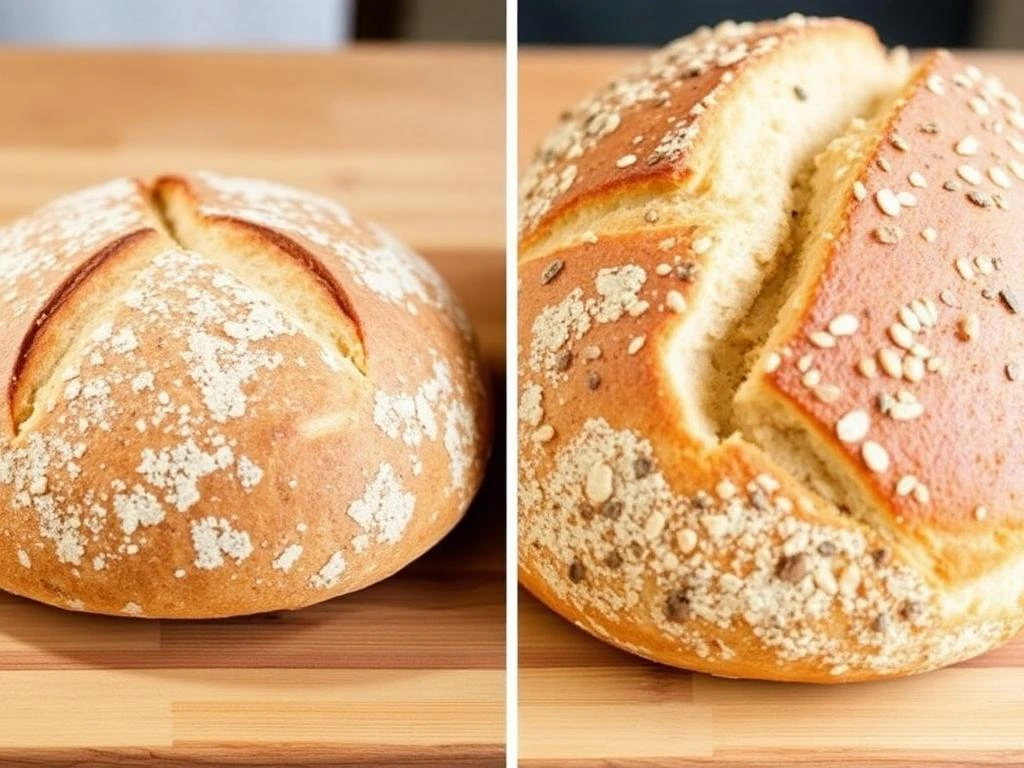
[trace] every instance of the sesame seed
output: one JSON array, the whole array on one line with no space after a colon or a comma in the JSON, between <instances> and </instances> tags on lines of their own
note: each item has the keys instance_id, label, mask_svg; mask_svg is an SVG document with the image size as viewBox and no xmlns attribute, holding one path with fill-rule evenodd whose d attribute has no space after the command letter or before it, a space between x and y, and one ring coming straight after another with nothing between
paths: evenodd
<instances>
[{"instance_id":1,"label":"sesame seed","mask_svg":"<svg viewBox=\"0 0 1024 768\"><path fill-rule=\"evenodd\" d=\"M927 505L930 501L930 492L926 485L919 482L914 489L913 494L915 500L922 504Z\"/></svg>"},{"instance_id":2,"label":"sesame seed","mask_svg":"<svg viewBox=\"0 0 1024 768\"><path fill-rule=\"evenodd\" d=\"M661 263L656 266L655 271L656 275L661 276L666 276L670 274L672 270L672 266L666 263Z\"/></svg>"},{"instance_id":3,"label":"sesame seed","mask_svg":"<svg viewBox=\"0 0 1024 768\"><path fill-rule=\"evenodd\" d=\"M822 379L822 374L818 369L814 368L805 373L801 380L803 385L808 388L813 388L819 385Z\"/></svg>"},{"instance_id":4,"label":"sesame seed","mask_svg":"<svg viewBox=\"0 0 1024 768\"><path fill-rule=\"evenodd\" d=\"M644 215L644 220L648 223L656 223L659 219L659 215L657 211L653 210L647 210Z\"/></svg>"},{"instance_id":5,"label":"sesame seed","mask_svg":"<svg viewBox=\"0 0 1024 768\"><path fill-rule=\"evenodd\" d=\"M876 193L875 198L878 207L886 214L890 216L898 216L901 209L901 205L895 194L889 188L882 188Z\"/></svg>"},{"instance_id":6,"label":"sesame seed","mask_svg":"<svg viewBox=\"0 0 1024 768\"><path fill-rule=\"evenodd\" d=\"M936 318L927 306L922 299L914 299L909 306L911 310L923 326L932 327L936 324Z\"/></svg>"},{"instance_id":7,"label":"sesame seed","mask_svg":"<svg viewBox=\"0 0 1024 768\"><path fill-rule=\"evenodd\" d=\"M990 258L984 255L980 255L975 258L974 263L978 270L984 275L989 275L994 271L994 267Z\"/></svg>"},{"instance_id":8,"label":"sesame seed","mask_svg":"<svg viewBox=\"0 0 1024 768\"><path fill-rule=\"evenodd\" d=\"M602 462L598 462L591 466L586 478L585 489L586 496L592 503L599 504L605 502L611 497L613 490L613 470L609 465Z\"/></svg>"},{"instance_id":9,"label":"sesame seed","mask_svg":"<svg viewBox=\"0 0 1024 768\"><path fill-rule=\"evenodd\" d=\"M968 164L962 164L957 167L957 175L966 182L973 185L979 184L983 179L981 172L973 166Z\"/></svg>"},{"instance_id":10,"label":"sesame seed","mask_svg":"<svg viewBox=\"0 0 1024 768\"><path fill-rule=\"evenodd\" d=\"M865 357L860 359L857 365L857 369L860 374L867 378L875 378L877 375L878 367L874 359L870 357Z\"/></svg>"},{"instance_id":11,"label":"sesame seed","mask_svg":"<svg viewBox=\"0 0 1024 768\"><path fill-rule=\"evenodd\" d=\"M929 227L924 229L920 233L923 239L930 243L935 242L937 235L936 230Z\"/></svg>"},{"instance_id":12,"label":"sesame seed","mask_svg":"<svg viewBox=\"0 0 1024 768\"><path fill-rule=\"evenodd\" d=\"M839 400L842 393L841 389L837 385L831 384L824 384L814 388L814 393L818 400L825 403L833 403Z\"/></svg>"},{"instance_id":13,"label":"sesame seed","mask_svg":"<svg viewBox=\"0 0 1024 768\"><path fill-rule=\"evenodd\" d=\"M910 402L895 401L888 408L887 415L895 421L911 421L923 415L924 411L924 407L921 403L916 401Z\"/></svg>"},{"instance_id":14,"label":"sesame seed","mask_svg":"<svg viewBox=\"0 0 1024 768\"><path fill-rule=\"evenodd\" d=\"M928 90L937 95L943 95L945 92L944 82L941 76L933 73L927 78L926 83Z\"/></svg>"},{"instance_id":15,"label":"sesame seed","mask_svg":"<svg viewBox=\"0 0 1024 768\"><path fill-rule=\"evenodd\" d=\"M585 577L585 568L579 560L574 560L569 567L568 574L569 579L574 583L579 583L583 581Z\"/></svg>"},{"instance_id":16,"label":"sesame seed","mask_svg":"<svg viewBox=\"0 0 1024 768\"><path fill-rule=\"evenodd\" d=\"M908 179L912 186L918 188L923 188L927 186L927 182L924 176L919 171L914 171L909 174Z\"/></svg>"},{"instance_id":17,"label":"sesame seed","mask_svg":"<svg viewBox=\"0 0 1024 768\"><path fill-rule=\"evenodd\" d=\"M866 466L873 472L878 473L882 473L888 470L890 463L889 455L883 446L870 440L863 443L861 451L863 460Z\"/></svg>"},{"instance_id":18,"label":"sesame seed","mask_svg":"<svg viewBox=\"0 0 1024 768\"><path fill-rule=\"evenodd\" d=\"M845 443L858 443L868 434L870 427L870 418L867 412L861 409L856 409L847 413L838 420L835 427L836 433L839 440Z\"/></svg>"},{"instance_id":19,"label":"sesame seed","mask_svg":"<svg viewBox=\"0 0 1024 768\"><path fill-rule=\"evenodd\" d=\"M878 241L884 244L893 244L897 243L903 238L904 234L903 230L899 227L891 224L887 224L877 227L874 231L874 235Z\"/></svg>"},{"instance_id":20,"label":"sesame seed","mask_svg":"<svg viewBox=\"0 0 1024 768\"><path fill-rule=\"evenodd\" d=\"M641 335L633 338L630 342L627 348L628 355L635 355L645 346L646 336Z\"/></svg>"},{"instance_id":21,"label":"sesame seed","mask_svg":"<svg viewBox=\"0 0 1024 768\"><path fill-rule=\"evenodd\" d=\"M564 267L564 263L561 259L556 259L549 264L543 271L540 279L542 285L547 285L561 273Z\"/></svg>"},{"instance_id":22,"label":"sesame seed","mask_svg":"<svg viewBox=\"0 0 1024 768\"><path fill-rule=\"evenodd\" d=\"M644 536L649 541L653 541L659 537L663 531L665 526L666 520L665 516L661 512L655 511L648 518L644 527Z\"/></svg>"},{"instance_id":23,"label":"sesame seed","mask_svg":"<svg viewBox=\"0 0 1024 768\"><path fill-rule=\"evenodd\" d=\"M632 166L637 162L637 156L634 154L628 154L619 158L616 162L616 167L622 169Z\"/></svg>"},{"instance_id":24,"label":"sesame seed","mask_svg":"<svg viewBox=\"0 0 1024 768\"><path fill-rule=\"evenodd\" d=\"M903 362L903 367L904 377L909 381L915 383L920 382L924 377L925 371L924 364L920 358L915 356L908 356Z\"/></svg>"},{"instance_id":25,"label":"sesame seed","mask_svg":"<svg viewBox=\"0 0 1024 768\"><path fill-rule=\"evenodd\" d=\"M797 362L796 366L801 373L806 373L811 367L813 363L813 354L808 353L800 357Z\"/></svg>"},{"instance_id":26,"label":"sesame seed","mask_svg":"<svg viewBox=\"0 0 1024 768\"><path fill-rule=\"evenodd\" d=\"M912 333L918 333L922 331L922 325L918 317L909 306L905 305L899 309L898 314L900 322L908 328Z\"/></svg>"},{"instance_id":27,"label":"sesame seed","mask_svg":"<svg viewBox=\"0 0 1024 768\"><path fill-rule=\"evenodd\" d=\"M969 281L974 280L975 274L973 267L965 257L961 257L956 260L955 265L957 271L963 280Z\"/></svg>"},{"instance_id":28,"label":"sesame seed","mask_svg":"<svg viewBox=\"0 0 1024 768\"><path fill-rule=\"evenodd\" d=\"M765 361L763 367L764 372L769 374L775 372L781 364L782 360L780 355L775 352L771 352L765 357Z\"/></svg>"},{"instance_id":29,"label":"sesame seed","mask_svg":"<svg viewBox=\"0 0 1024 768\"><path fill-rule=\"evenodd\" d=\"M891 145L899 151L908 151L910 147L907 141L903 137L898 134L893 134L890 140Z\"/></svg>"},{"instance_id":30,"label":"sesame seed","mask_svg":"<svg viewBox=\"0 0 1024 768\"><path fill-rule=\"evenodd\" d=\"M959 181L955 180L950 180L943 182L942 187L945 191L956 192L962 189L962 185Z\"/></svg>"},{"instance_id":31,"label":"sesame seed","mask_svg":"<svg viewBox=\"0 0 1024 768\"><path fill-rule=\"evenodd\" d=\"M598 237L594 231L590 230L586 230L581 236L581 241L585 243L590 245L598 243Z\"/></svg>"},{"instance_id":32,"label":"sesame seed","mask_svg":"<svg viewBox=\"0 0 1024 768\"><path fill-rule=\"evenodd\" d=\"M884 172L889 172L891 169L891 164L886 158L882 157L878 157L876 160L876 165Z\"/></svg>"},{"instance_id":33,"label":"sesame seed","mask_svg":"<svg viewBox=\"0 0 1024 768\"><path fill-rule=\"evenodd\" d=\"M906 326L898 322L889 326L888 330L888 334L891 339L898 347L909 350L914 344L913 334Z\"/></svg>"},{"instance_id":34,"label":"sesame seed","mask_svg":"<svg viewBox=\"0 0 1024 768\"><path fill-rule=\"evenodd\" d=\"M918 481L915 476L909 474L901 476L898 481L895 489L898 496L904 497L910 494L916 486Z\"/></svg>"},{"instance_id":35,"label":"sesame seed","mask_svg":"<svg viewBox=\"0 0 1024 768\"><path fill-rule=\"evenodd\" d=\"M828 594L833 595L838 592L838 585L829 565L823 562L815 570L813 574L813 578L816 585L822 590Z\"/></svg>"},{"instance_id":36,"label":"sesame seed","mask_svg":"<svg viewBox=\"0 0 1024 768\"><path fill-rule=\"evenodd\" d=\"M1005 374L1007 379L1012 382L1018 381L1021 377L1021 370L1019 365L1011 362L1006 364L1005 369Z\"/></svg>"},{"instance_id":37,"label":"sesame seed","mask_svg":"<svg viewBox=\"0 0 1024 768\"><path fill-rule=\"evenodd\" d=\"M533 437L535 441L543 443L548 442L554 437L555 432L553 427L549 424L545 424L541 426L534 432Z\"/></svg>"},{"instance_id":38,"label":"sesame seed","mask_svg":"<svg viewBox=\"0 0 1024 768\"><path fill-rule=\"evenodd\" d=\"M947 306L954 308L958 306L958 303L955 294L951 291L947 289L943 289L939 295L940 301Z\"/></svg>"},{"instance_id":39,"label":"sesame seed","mask_svg":"<svg viewBox=\"0 0 1024 768\"><path fill-rule=\"evenodd\" d=\"M683 313L686 309L687 306L686 301L682 294L676 290L670 290L666 295L666 305L673 311L677 313Z\"/></svg>"},{"instance_id":40,"label":"sesame seed","mask_svg":"<svg viewBox=\"0 0 1024 768\"><path fill-rule=\"evenodd\" d=\"M601 356L601 350L599 346L593 345L588 345L582 349L582 355L585 360L591 361L599 359Z\"/></svg>"},{"instance_id":41,"label":"sesame seed","mask_svg":"<svg viewBox=\"0 0 1024 768\"><path fill-rule=\"evenodd\" d=\"M808 97L806 91L799 85L794 85L793 90L795 97L800 101L806 101Z\"/></svg>"},{"instance_id":42,"label":"sesame seed","mask_svg":"<svg viewBox=\"0 0 1024 768\"><path fill-rule=\"evenodd\" d=\"M564 351L558 355L555 362L555 369L560 372L565 372L571 367L573 356L571 351Z\"/></svg>"},{"instance_id":43,"label":"sesame seed","mask_svg":"<svg viewBox=\"0 0 1024 768\"><path fill-rule=\"evenodd\" d=\"M724 479L716 485L716 494L723 500L731 499L736 494L737 490L736 486L732 482L727 479Z\"/></svg>"},{"instance_id":44,"label":"sesame seed","mask_svg":"<svg viewBox=\"0 0 1024 768\"><path fill-rule=\"evenodd\" d=\"M975 519L979 521L983 521L988 515L988 511L986 507L982 505L978 505L974 510L974 515Z\"/></svg>"},{"instance_id":45,"label":"sesame seed","mask_svg":"<svg viewBox=\"0 0 1024 768\"><path fill-rule=\"evenodd\" d=\"M967 193L967 199L973 204L981 208L991 208L998 198L987 193L973 190Z\"/></svg>"},{"instance_id":46,"label":"sesame seed","mask_svg":"<svg viewBox=\"0 0 1024 768\"><path fill-rule=\"evenodd\" d=\"M1012 181L1006 170L1000 166L993 166L988 169L988 175L990 179L995 185L1004 189L1009 189L1012 185Z\"/></svg>"},{"instance_id":47,"label":"sesame seed","mask_svg":"<svg viewBox=\"0 0 1024 768\"><path fill-rule=\"evenodd\" d=\"M902 378L903 372L902 359L899 353L894 349L890 347L884 347L878 351L878 362L884 372L889 376L896 379Z\"/></svg>"},{"instance_id":48,"label":"sesame seed","mask_svg":"<svg viewBox=\"0 0 1024 768\"><path fill-rule=\"evenodd\" d=\"M847 313L838 315L831 320L828 326L828 332L837 337L853 335L859 328L859 322L856 316Z\"/></svg>"},{"instance_id":49,"label":"sesame seed","mask_svg":"<svg viewBox=\"0 0 1024 768\"><path fill-rule=\"evenodd\" d=\"M679 549L683 554L689 554L695 549L699 538L694 530L686 528L679 531L676 537L676 542Z\"/></svg>"},{"instance_id":50,"label":"sesame seed","mask_svg":"<svg viewBox=\"0 0 1024 768\"><path fill-rule=\"evenodd\" d=\"M853 182L853 193L856 200L863 201L867 195L867 191L865 185L860 181L858 180Z\"/></svg>"},{"instance_id":51,"label":"sesame seed","mask_svg":"<svg viewBox=\"0 0 1024 768\"><path fill-rule=\"evenodd\" d=\"M977 153L979 146L978 140L969 135L962 138L954 147L956 154L963 156L971 156Z\"/></svg>"},{"instance_id":52,"label":"sesame seed","mask_svg":"<svg viewBox=\"0 0 1024 768\"><path fill-rule=\"evenodd\" d=\"M700 255L706 253L710 248L712 244L712 238L704 236L693 241L691 248L694 253Z\"/></svg>"},{"instance_id":53,"label":"sesame seed","mask_svg":"<svg viewBox=\"0 0 1024 768\"><path fill-rule=\"evenodd\" d=\"M850 563L841 573L838 582L840 594L850 597L854 596L861 581L860 568L854 563Z\"/></svg>"},{"instance_id":54,"label":"sesame seed","mask_svg":"<svg viewBox=\"0 0 1024 768\"><path fill-rule=\"evenodd\" d=\"M900 205L904 207L915 207L917 204L917 198L913 193L904 190L897 193L896 198Z\"/></svg>"},{"instance_id":55,"label":"sesame seed","mask_svg":"<svg viewBox=\"0 0 1024 768\"><path fill-rule=\"evenodd\" d=\"M1024 310L1024 306L1013 290L1007 288L1000 291L999 295L1003 303L1011 314L1021 314Z\"/></svg>"},{"instance_id":56,"label":"sesame seed","mask_svg":"<svg viewBox=\"0 0 1024 768\"><path fill-rule=\"evenodd\" d=\"M814 331L808 335L810 342L816 347L825 349L834 347L836 343L834 336L828 332L822 331Z\"/></svg>"}]
</instances>

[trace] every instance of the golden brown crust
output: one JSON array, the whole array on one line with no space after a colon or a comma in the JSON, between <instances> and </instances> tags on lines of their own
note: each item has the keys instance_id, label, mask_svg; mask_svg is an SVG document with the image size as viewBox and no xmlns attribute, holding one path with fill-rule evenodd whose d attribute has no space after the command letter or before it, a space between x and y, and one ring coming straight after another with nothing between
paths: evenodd
<instances>
[{"instance_id":1,"label":"golden brown crust","mask_svg":"<svg viewBox=\"0 0 1024 768\"><path fill-rule=\"evenodd\" d=\"M1024 466L1024 446L1014 428L1024 407L1024 388L1008 374L1008 368L1024 362L1024 307L1017 298L1024 283L1024 262L1018 256L1014 222L1024 201L1024 168L1017 159L1018 177L1010 170L1020 129L1012 124L1017 99L993 88L989 92L948 54L936 54L924 65L869 155L859 159L858 200L851 189L846 209L836 218L829 257L796 329L781 341L791 362L769 375L772 383L821 428L871 484L894 523L958 535L1019 529L1024 517L1024 474L1009 468ZM870 414L871 428L866 438L880 445L888 457L886 470L869 473L860 455L864 442L840 443L833 427L842 415L857 408ZM808 353L842 394L830 403L822 402L801 380L796 362ZM831 336L827 328L839 316L855 318L847 335ZM857 369L862 359L873 360L874 377L867 377ZM904 200L887 214L879 207L899 195ZM900 407L899 392L909 393L914 408ZM976 317L978 333L965 333L964 323ZM912 487L896 488L907 475L916 478ZM983 115L971 108L972 99L981 99ZM880 228L887 228L894 236L882 243ZM993 123L1002 124L1001 135L992 131Z\"/></svg>"},{"instance_id":2,"label":"golden brown crust","mask_svg":"<svg viewBox=\"0 0 1024 768\"><path fill-rule=\"evenodd\" d=\"M520 243L521 253L537 243L556 223L587 203L625 191L669 189L699 175L692 159L705 114L728 96L741 73L815 29L820 34L862 35L866 41L874 40L874 33L868 26L844 20L808 18L795 14L783 20L758 24L726 21L712 29L705 27L667 46L635 70L608 84L605 89L563 114L559 126L553 130L539 148L520 185Z\"/></svg>"},{"instance_id":3,"label":"golden brown crust","mask_svg":"<svg viewBox=\"0 0 1024 768\"><path fill-rule=\"evenodd\" d=\"M850 514L793 471L783 457L753 443L740 413L735 434L707 435L693 426L689 347L708 343L689 327L718 308L731 234L742 222L708 208L686 207L701 196L679 175L663 192L638 175L630 186L611 186L612 171L580 184L591 217L578 224L579 200L569 191L538 215L525 210L520 252L520 580L558 613L602 639L650 659L722 675L816 682L863 680L925 671L976 655L1008 639L1021 627L1024 563L1020 532L1022 451L1009 414L1020 410L1024 382L1009 382L1005 366L1024 354L1024 316L1013 313L992 281L1024 286L1024 274L1007 223L1021 202L1011 159L1024 159L1023 119L1014 100L941 54L928 62L860 152L818 173L811 199L841 190L836 207L823 203L820 239L798 246L828 254L810 265L778 316L788 319L750 349L758 357L741 392L772 392L772 404L817 437L816 455L855 484L868 485L874 514ZM906 323L941 361L910 363L912 382L859 373L860 360L884 342L894 321ZM995 119L1003 147L985 160L986 182L948 191L941 185L956 173L954 145L970 133L990 152L981 131ZM879 388L912 391L932 415L898 423L877 411ZM689 161L702 153L730 153L735 138L711 110L702 116ZM883 186L900 195L903 239L888 245L891 233L874 195ZM984 317L985 335L965 342L954 308L941 305L954 289L958 309ZM862 27L829 22L810 24L803 40L829 35L862 37ZM855 421L836 423L858 407L871 411L866 435ZM970 252L974 281L959 278L955 260ZM920 491L895 483L910 473L931 491ZM937 102L935 74L943 77L951 96ZM771 66L767 57L749 64L748 76ZM943 126L939 134L919 130L929 120ZM864 61L877 55L872 43L864 42ZM716 195L713 175L706 180L704 195ZM763 27L746 31L752 41L766 34ZM544 239L561 225L571 234ZM642 219L644 205L661 215ZM656 207L662 193L673 203Z\"/></svg>"},{"instance_id":4,"label":"golden brown crust","mask_svg":"<svg viewBox=\"0 0 1024 768\"><path fill-rule=\"evenodd\" d=\"M0 587L76 610L155 617L212 617L300 607L361 588L397 570L436 542L460 517L480 482L489 434L483 386L471 334L454 299L432 269L386 235L357 221L331 201L287 187L203 173L159 179L152 189L124 180L74 195L0 230L0 299L16 314L0 345L0 362L13 372L23 345L25 365L10 396L30 404L0 440L0 498L8 517L0 542Z\"/></svg>"}]
</instances>

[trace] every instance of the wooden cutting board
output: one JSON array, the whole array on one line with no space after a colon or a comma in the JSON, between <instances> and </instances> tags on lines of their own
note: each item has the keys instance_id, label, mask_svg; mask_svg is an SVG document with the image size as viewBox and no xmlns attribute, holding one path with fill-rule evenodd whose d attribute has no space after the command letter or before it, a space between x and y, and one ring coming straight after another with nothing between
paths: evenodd
<instances>
[{"instance_id":1,"label":"wooden cutting board","mask_svg":"<svg viewBox=\"0 0 1024 768\"><path fill-rule=\"evenodd\" d=\"M840 766L1024 765L1024 639L960 666L909 679L838 687L822 687L725 680L663 667L618 651L577 630L524 592L519 602L520 667L519 752L523 768L627 767L631 768L727 765L768 767L793 765ZM520 167L524 166L537 143L562 109L637 61L641 52L544 51L520 53ZM1019 94L1024 94L1024 55L964 53L964 57L1000 77Z\"/></svg>"},{"instance_id":2,"label":"wooden cutting board","mask_svg":"<svg viewBox=\"0 0 1024 768\"><path fill-rule=\"evenodd\" d=\"M215 622L157 622L70 614L0 593L0 765L108 766L137 765L501 766L504 761L504 460L498 451L488 483L465 521L437 548L394 578L359 593L303 611ZM0 221L7 220L62 192L118 175L201 168L270 178L324 192L394 231L436 264L461 296L479 332L496 387L498 413L503 412L504 328L504 57L501 48L357 48L331 55L0 53Z\"/></svg>"}]
</instances>

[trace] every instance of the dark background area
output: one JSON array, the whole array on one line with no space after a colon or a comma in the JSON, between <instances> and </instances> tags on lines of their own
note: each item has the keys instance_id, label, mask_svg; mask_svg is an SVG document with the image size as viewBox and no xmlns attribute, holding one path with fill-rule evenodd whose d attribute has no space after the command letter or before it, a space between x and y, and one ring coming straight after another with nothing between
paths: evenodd
<instances>
[{"instance_id":1,"label":"dark background area","mask_svg":"<svg viewBox=\"0 0 1024 768\"><path fill-rule=\"evenodd\" d=\"M613 0L519 0L519 41L525 45L660 45L701 25L713 25L725 19L752 20L780 17L795 11L816 16L843 16L860 19L874 26L888 45L905 45L909 47L1020 47L1024 37L1024 3L1020 0Z\"/></svg>"}]
</instances>

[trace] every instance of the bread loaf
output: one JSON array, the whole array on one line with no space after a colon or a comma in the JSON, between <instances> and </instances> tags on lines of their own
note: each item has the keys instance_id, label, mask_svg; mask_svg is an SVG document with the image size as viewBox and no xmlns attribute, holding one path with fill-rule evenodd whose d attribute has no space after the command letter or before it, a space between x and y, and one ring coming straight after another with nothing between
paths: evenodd
<instances>
[{"instance_id":1,"label":"bread loaf","mask_svg":"<svg viewBox=\"0 0 1024 768\"><path fill-rule=\"evenodd\" d=\"M364 587L389 575L429 548L458 521L480 482L489 435L485 395L471 331L454 296L431 267L383 231L361 222L330 200L276 184L202 173L161 177L152 184L124 178L62 198L0 230L0 372L9 403L0 420L0 588L55 605L90 612L164 618L213 617L301 607Z\"/></svg>"},{"instance_id":2,"label":"bread loaf","mask_svg":"<svg viewBox=\"0 0 1024 768\"><path fill-rule=\"evenodd\" d=\"M1007 640L1024 625L1024 375L1024 262L1015 225L1024 210L1024 120L1019 103L997 80L936 51L910 71L903 51L885 52L871 29L857 22L790 17L775 23L721 25L681 39L568 113L542 146L522 183L520 246L520 573L522 582L552 608L597 637L653 660L721 675L814 682L863 680L927 671L977 655Z\"/></svg>"}]
</instances>

